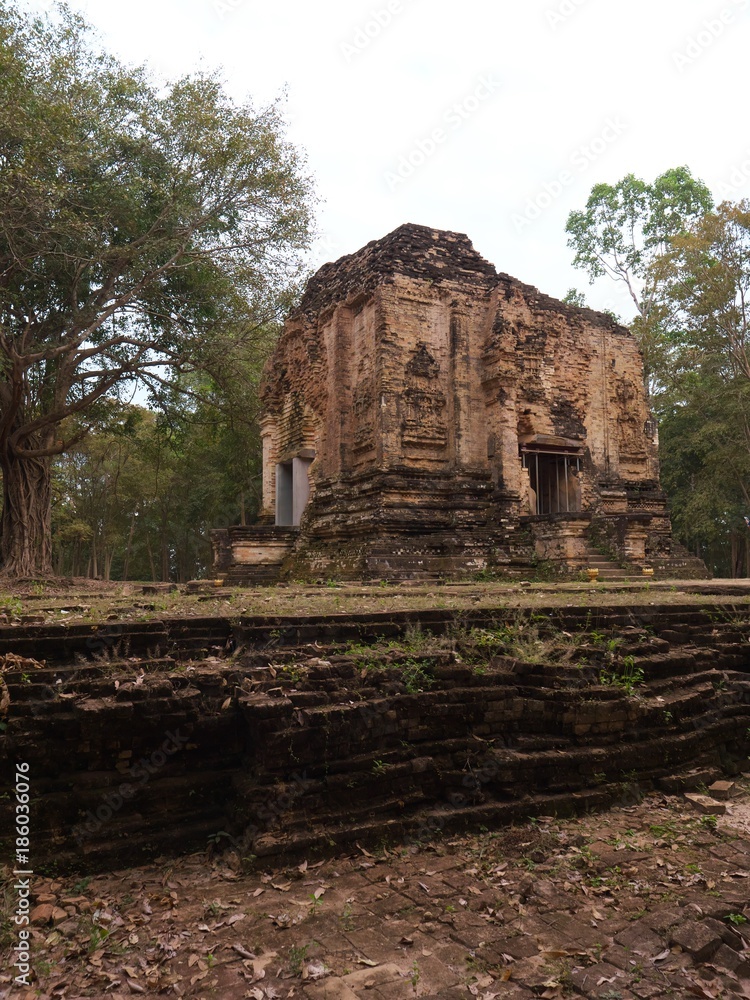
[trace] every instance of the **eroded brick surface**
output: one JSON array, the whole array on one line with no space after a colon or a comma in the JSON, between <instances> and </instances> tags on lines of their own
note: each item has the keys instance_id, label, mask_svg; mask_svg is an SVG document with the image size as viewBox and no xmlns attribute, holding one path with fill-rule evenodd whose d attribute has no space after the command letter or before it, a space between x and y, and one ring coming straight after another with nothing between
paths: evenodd
<instances>
[{"instance_id":1,"label":"eroded brick surface","mask_svg":"<svg viewBox=\"0 0 750 1000\"><path fill-rule=\"evenodd\" d=\"M634 337L605 314L569 306L501 272L481 257L465 235L406 224L354 254L323 267L309 283L300 305L291 315L265 374L263 392L264 492L260 526L215 534L216 571L236 580L261 580L276 572L290 577L409 578L474 572L488 568L516 574L540 557L562 569L588 566L591 538L604 541L638 572L647 564L659 572L706 573L695 560L675 555L658 471L656 431L644 391L642 358Z\"/></svg>"}]
</instances>

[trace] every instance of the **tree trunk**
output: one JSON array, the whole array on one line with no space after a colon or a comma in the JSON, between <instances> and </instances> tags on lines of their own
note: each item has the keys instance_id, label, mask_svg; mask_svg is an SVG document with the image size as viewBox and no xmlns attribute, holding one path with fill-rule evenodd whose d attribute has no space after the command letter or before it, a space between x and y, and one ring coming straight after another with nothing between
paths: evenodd
<instances>
[{"instance_id":1,"label":"tree trunk","mask_svg":"<svg viewBox=\"0 0 750 1000\"><path fill-rule=\"evenodd\" d=\"M96 535L94 533L91 543L91 554L89 570L89 577L93 579L97 579L99 574L98 571L98 556L96 539Z\"/></svg>"},{"instance_id":2,"label":"tree trunk","mask_svg":"<svg viewBox=\"0 0 750 1000\"><path fill-rule=\"evenodd\" d=\"M6 453L0 457L3 480L3 501L0 549L2 564L0 570L3 576L14 578L47 577L53 575L51 533L51 462L49 458L18 458Z\"/></svg>"},{"instance_id":3,"label":"tree trunk","mask_svg":"<svg viewBox=\"0 0 750 1000\"><path fill-rule=\"evenodd\" d=\"M161 580L164 582L168 582L170 578L170 570L169 547L167 539L162 539L161 544Z\"/></svg>"},{"instance_id":4,"label":"tree trunk","mask_svg":"<svg viewBox=\"0 0 750 1000\"><path fill-rule=\"evenodd\" d=\"M151 545L149 540L147 537L147 551L149 559L152 577L152 581L156 583L157 578L154 559Z\"/></svg>"},{"instance_id":5,"label":"tree trunk","mask_svg":"<svg viewBox=\"0 0 750 1000\"><path fill-rule=\"evenodd\" d=\"M133 538L135 527L135 512L131 517L130 527L124 560L123 573L123 581L127 581L128 577Z\"/></svg>"}]
</instances>

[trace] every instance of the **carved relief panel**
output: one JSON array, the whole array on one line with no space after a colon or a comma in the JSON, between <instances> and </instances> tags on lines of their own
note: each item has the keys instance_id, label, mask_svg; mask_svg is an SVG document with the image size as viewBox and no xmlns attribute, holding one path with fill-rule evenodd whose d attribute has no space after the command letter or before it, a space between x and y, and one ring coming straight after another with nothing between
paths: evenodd
<instances>
[{"instance_id":1,"label":"carved relief panel","mask_svg":"<svg viewBox=\"0 0 750 1000\"><path fill-rule=\"evenodd\" d=\"M640 394L632 383L624 379L618 379L616 384L617 416L619 453L621 459L639 461L646 459L646 451L642 417L640 412L639 403Z\"/></svg>"},{"instance_id":2,"label":"carved relief panel","mask_svg":"<svg viewBox=\"0 0 750 1000\"><path fill-rule=\"evenodd\" d=\"M375 448L376 410L375 388L372 378L359 383L355 388L352 407L353 427L352 448L355 453L367 451Z\"/></svg>"},{"instance_id":3,"label":"carved relief panel","mask_svg":"<svg viewBox=\"0 0 750 1000\"><path fill-rule=\"evenodd\" d=\"M420 343L412 354L405 371L406 376L403 400L402 445L414 447L445 448L448 443L448 429L445 412L447 407L447 398L436 383L440 373L440 366L430 353L424 343Z\"/></svg>"}]
</instances>

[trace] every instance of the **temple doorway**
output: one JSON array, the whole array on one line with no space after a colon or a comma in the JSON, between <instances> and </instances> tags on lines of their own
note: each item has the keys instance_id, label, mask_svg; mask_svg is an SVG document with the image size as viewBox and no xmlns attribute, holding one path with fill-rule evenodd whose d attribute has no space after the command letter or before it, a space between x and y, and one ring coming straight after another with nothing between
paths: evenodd
<instances>
[{"instance_id":1,"label":"temple doorway","mask_svg":"<svg viewBox=\"0 0 750 1000\"><path fill-rule=\"evenodd\" d=\"M313 459L297 457L291 461L279 463L276 467L276 526L295 527L299 526L310 495L309 469Z\"/></svg>"},{"instance_id":2,"label":"temple doorway","mask_svg":"<svg viewBox=\"0 0 750 1000\"><path fill-rule=\"evenodd\" d=\"M527 452L523 453L523 467L529 471L530 501L532 513L538 515L580 512L581 508L580 463L580 456L545 452Z\"/></svg>"}]
</instances>

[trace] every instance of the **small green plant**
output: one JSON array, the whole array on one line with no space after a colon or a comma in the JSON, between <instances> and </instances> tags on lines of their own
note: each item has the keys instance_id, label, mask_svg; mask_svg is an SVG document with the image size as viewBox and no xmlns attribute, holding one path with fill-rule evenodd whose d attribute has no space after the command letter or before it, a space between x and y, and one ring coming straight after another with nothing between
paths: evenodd
<instances>
[{"instance_id":1,"label":"small green plant","mask_svg":"<svg viewBox=\"0 0 750 1000\"><path fill-rule=\"evenodd\" d=\"M284 665L278 672L280 679L295 686L303 679L304 673L300 666L296 664Z\"/></svg>"},{"instance_id":2,"label":"small green plant","mask_svg":"<svg viewBox=\"0 0 750 1000\"><path fill-rule=\"evenodd\" d=\"M710 830L715 831L717 830L718 820L717 816L713 814L707 814L700 817L700 821L701 825Z\"/></svg>"},{"instance_id":3,"label":"small green plant","mask_svg":"<svg viewBox=\"0 0 750 1000\"><path fill-rule=\"evenodd\" d=\"M431 687L435 682L426 669L424 665L409 658L402 666L402 679L407 692L411 694L419 693Z\"/></svg>"},{"instance_id":4,"label":"small green plant","mask_svg":"<svg viewBox=\"0 0 750 1000\"><path fill-rule=\"evenodd\" d=\"M620 664L615 664L609 669L603 670L600 675L600 683L609 686L616 686L622 689L625 694L632 696L636 687L644 682L645 676L643 669L637 666L635 659L631 654L623 658Z\"/></svg>"},{"instance_id":5,"label":"small green plant","mask_svg":"<svg viewBox=\"0 0 750 1000\"><path fill-rule=\"evenodd\" d=\"M0 611L13 616L19 616L23 609L23 605L20 599L15 597L10 597L8 598L0 599Z\"/></svg>"},{"instance_id":6,"label":"small green plant","mask_svg":"<svg viewBox=\"0 0 750 1000\"><path fill-rule=\"evenodd\" d=\"M673 820L669 820L662 824L655 824L650 826L650 833L655 837L665 840L676 837L678 833Z\"/></svg>"},{"instance_id":7,"label":"small green plant","mask_svg":"<svg viewBox=\"0 0 750 1000\"><path fill-rule=\"evenodd\" d=\"M76 883L73 888L73 892L77 895L82 895L88 888L90 884L91 880L91 876L87 876L82 879Z\"/></svg>"},{"instance_id":8,"label":"small green plant","mask_svg":"<svg viewBox=\"0 0 750 1000\"><path fill-rule=\"evenodd\" d=\"M414 960L411 970L410 977L410 981L413 989L416 993L418 984L421 978L421 974L417 960Z\"/></svg>"},{"instance_id":9,"label":"small green plant","mask_svg":"<svg viewBox=\"0 0 750 1000\"><path fill-rule=\"evenodd\" d=\"M740 926L745 924L748 922L746 917L742 914L738 913L732 913L727 915L725 919L736 926Z\"/></svg>"},{"instance_id":10,"label":"small green plant","mask_svg":"<svg viewBox=\"0 0 750 1000\"><path fill-rule=\"evenodd\" d=\"M354 931L353 912L351 904L347 901L342 912L340 920L341 926L344 931Z\"/></svg>"},{"instance_id":11,"label":"small green plant","mask_svg":"<svg viewBox=\"0 0 750 1000\"><path fill-rule=\"evenodd\" d=\"M289 950L289 967L292 974L296 976L301 976L304 962L307 956L309 945L300 946L292 945Z\"/></svg>"},{"instance_id":12,"label":"small green plant","mask_svg":"<svg viewBox=\"0 0 750 1000\"><path fill-rule=\"evenodd\" d=\"M39 957L32 959L32 965L37 978L38 979L45 978L50 975L52 968L51 962Z\"/></svg>"},{"instance_id":13,"label":"small green plant","mask_svg":"<svg viewBox=\"0 0 750 1000\"><path fill-rule=\"evenodd\" d=\"M90 926L89 939L87 946L88 953L91 954L101 948L107 941L110 935L110 931L92 923Z\"/></svg>"},{"instance_id":14,"label":"small green plant","mask_svg":"<svg viewBox=\"0 0 750 1000\"><path fill-rule=\"evenodd\" d=\"M388 770L388 765L382 760L378 759L373 762L372 769L373 774L380 776L382 776L386 774Z\"/></svg>"},{"instance_id":15,"label":"small green plant","mask_svg":"<svg viewBox=\"0 0 750 1000\"><path fill-rule=\"evenodd\" d=\"M208 846L214 848L227 847L233 840L230 834L224 831L218 831L217 833L209 835L207 838L207 842Z\"/></svg>"}]
</instances>

